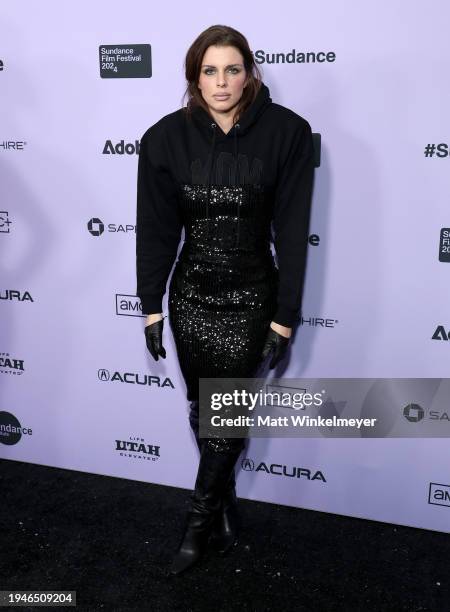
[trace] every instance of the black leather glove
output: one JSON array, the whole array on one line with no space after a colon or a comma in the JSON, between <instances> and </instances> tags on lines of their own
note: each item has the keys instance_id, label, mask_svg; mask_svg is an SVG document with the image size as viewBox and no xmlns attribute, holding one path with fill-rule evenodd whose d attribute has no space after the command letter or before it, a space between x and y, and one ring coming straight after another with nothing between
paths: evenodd
<instances>
[{"instance_id":1,"label":"black leather glove","mask_svg":"<svg viewBox=\"0 0 450 612\"><path fill-rule=\"evenodd\" d=\"M145 327L145 331L146 341L147 347L153 358L158 362L159 354L162 358L166 358L166 353L165 349L162 344L162 336L164 321L164 319L161 319Z\"/></svg>"},{"instance_id":2,"label":"black leather glove","mask_svg":"<svg viewBox=\"0 0 450 612\"><path fill-rule=\"evenodd\" d=\"M273 349L273 354L269 366L270 370L274 368L284 356L287 350L290 340L291 339L281 335L270 327L269 327L262 353L262 360L265 360L269 354Z\"/></svg>"}]
</instances>

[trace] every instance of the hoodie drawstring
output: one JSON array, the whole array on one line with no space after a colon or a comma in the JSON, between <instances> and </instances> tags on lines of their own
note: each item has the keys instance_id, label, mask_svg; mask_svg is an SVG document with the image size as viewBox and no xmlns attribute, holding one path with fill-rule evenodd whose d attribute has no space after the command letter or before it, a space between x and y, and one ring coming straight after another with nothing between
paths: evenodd
<instances>
[{"instance_id":1,"label":"hoodie drawstring","mask_svg":"<svg viewBox=\"0 0 450 612\"><path fill-rule=\"evenodd\" d=\"M210 158L207 177L207 199L206 206L207 228L207 235L209 238L209 222L210 220L209 211L211 184L211 175L214 157L216 138L216 123L212 122L209 126L213 129L213 134L211 143ZM234 132L233 136L234 142L235 176L234 184L237 185L238 169L238 148L237 131L240 127L240 123L236 123L233 128ZM239 243L240 227L240 217L239 198L236 202L237 220L236 247Z\"/></svg>"},{"instance_id":2,"label":"hoodie drawstring","mask_svg":"<svg viewBox=\"0 0 450 612\"><path fill-rule=\"evenodd\" d=\"M212 122L210 125L213 131L212 143L211 144L210 159L207 178L207 201L206 206L207 228L207 237L209 237L209 221L210 219L209 214L210 192L211 174L213 162L215 146L216 138L216 123Z\"/></svg>"},{"instance_id":3,"label":"hoodie drawstring","mask_svg":"<svg viewBox=\"0 0 450 612\"><path fill-rule=\"evenodd\" d=\"M237 131L240 127L239 123L234 124L234 142L235 172L235 185L237 185L238 171L238 148ZM239 243L240 219L240 211L239 200L240 199L236 198L237 214L237 223L236 244L236 248Z\"/></svg>"}]
</instances>

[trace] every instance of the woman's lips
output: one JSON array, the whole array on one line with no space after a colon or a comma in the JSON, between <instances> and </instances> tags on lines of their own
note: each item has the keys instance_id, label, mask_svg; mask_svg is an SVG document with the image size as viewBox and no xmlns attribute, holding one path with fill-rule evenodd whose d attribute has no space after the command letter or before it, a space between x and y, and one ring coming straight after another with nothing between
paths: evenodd
<instances>
[{"instance_id":1,"label":"woman's lips","mask_svg":"<svg viewBox=\"0 0 450 612\"><path fill-rule=\"evenodd\" d=\"M228 99L230 96L230 94L227 94L221 95L218 94L213 96L215 99L222 100Z\"/></svg>"}]
</instances>

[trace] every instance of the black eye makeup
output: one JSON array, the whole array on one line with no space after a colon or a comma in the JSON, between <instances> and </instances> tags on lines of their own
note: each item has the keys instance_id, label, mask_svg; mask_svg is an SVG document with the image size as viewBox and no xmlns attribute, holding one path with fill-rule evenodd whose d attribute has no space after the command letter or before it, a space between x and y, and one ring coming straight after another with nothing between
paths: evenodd
<instances>
[{"instance_id":1,"label":"black eye makeup","mask_svg":"<svg viewBox=\"0 0 450 612\"><path fill-rule=\"evenodd\" d=\"M232 74L237 74L241 72L241 67L235 66L229 66L226 70ZM203 73L207 75L210 75L214 73L216 69L214 68L216 67L208 67L210 66L203 68Z\"/></svg>"}]
</instances>

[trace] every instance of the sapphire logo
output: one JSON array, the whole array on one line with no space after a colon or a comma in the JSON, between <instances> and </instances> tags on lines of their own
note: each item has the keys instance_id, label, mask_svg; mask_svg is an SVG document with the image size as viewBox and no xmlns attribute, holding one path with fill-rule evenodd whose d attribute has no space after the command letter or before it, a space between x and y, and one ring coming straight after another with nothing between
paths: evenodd
<instances>
[{"instance_id":1,"label":"sapphire logo","mask_svg":"<svg viewBox=\"0 0 450 612\"><path fill-rule=\"evenodd\" d=\"M25 141L1 141L0 144L0 149L2 149L5 151L22 151L27 144L27 142Z\"/></svg>"},{"instance_id":2,"label":"sapphire logo","mask_svg":"<svg viewBox=\"0 0 450 612\"><path fill-rule=\"evenodd\" d=\"M330 318L316 317L312 316L307 318L299 316L300 325L304 326L313 327L329 328L333 328L340 322L336 319Z\"/></svg>"},{"instance_id":3,"label":"sapphire logo","mask_svg":"<svg viewBox=\"0 0 450 612\"><path fill-rule=\"evenodd\" d=\"M91 218L87 225L89 232L94 236L100 236L104 231L104 225L103 223L100 219L96 218Z\"/></svg>"},{"instance_id":4,"label":"sapphire logo","mask_svg":"<svg viewBox=\"0 0 450 612\"><path fill-rule=\"evenodd\" d=\"M109 223L107 226L107 231L110 233L136 233L136 226L131 224L121 224ZM94 236L100 236L105 230L105 224L98 218L91 218L87 225L89 232Z\"/></svg>"},{"instance_id":5,"label":"sapphire logo","mask_svg":"<svg viewBox=\"0 0 450 612\"><path fill-rule=\"evenodd\" d=\"M444 410L445 411L437 410L428 410L426 414L424 409L420 405L413 403L406 405L403 411L403 415L407 421L413 423L417 423L425 419L425 418L432 421L443 421L450 422L450 414Z\"/></svg>"},{"instance_id":6,"label":"sapphire logo","mask_svg":"<svg viewBox=\"0 0 450 612\"><path fill-rule=\"evenodd\" d=\"M412 403L405 406L403 410L403 414L406 419L410 422L417 422L421 421L424 417L424 410L421 406L417 404Z\"/></svg>"}]
</instances>

